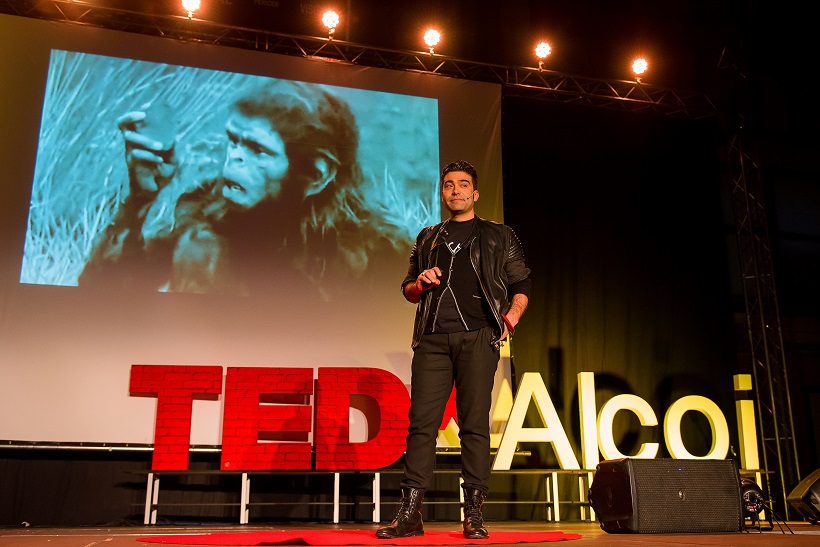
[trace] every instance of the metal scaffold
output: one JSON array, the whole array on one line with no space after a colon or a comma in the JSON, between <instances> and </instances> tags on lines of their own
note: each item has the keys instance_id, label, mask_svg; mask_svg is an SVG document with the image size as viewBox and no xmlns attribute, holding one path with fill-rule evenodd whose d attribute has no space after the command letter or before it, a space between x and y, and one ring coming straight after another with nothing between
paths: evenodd
<instances>
[{"instance_id":1,"label":"metal scaffold","mask_svg":"<svg viewBox=\"0 0 820 547\"><path fill-rule=\"evenodd\" d=\"M102 6L83 0L0 0L0 12L24 16L177 39L357 65L432 74L449 77L500 84L508 94L629 111L646 111L677 118L699 119L715 116L716 108L705 94L679 91L635 81L581 77L535 67L506 66L469 61L432 53L384 49L328 38L291 35L228 25L181 15L152 14Z\"/></svg>"},{"instance_id":2,"label":"metal scaffold","mask_svg":"<svg viewBox=\"0 0 820 547\"><path fill-rule=\"evenodd\" d=\"M788 493L800 480L797 452L775 280L763 185L759 166L752 151L746 149L742 135L735 134L729 145L728 155L737 242L742 279L758 417L758 424L763 452L763 469L770 471L765 481L765 491L770 501L776 501L775 510L782 511L788 517L789 510L787 499Z\"/></svg>"}]
</instances>

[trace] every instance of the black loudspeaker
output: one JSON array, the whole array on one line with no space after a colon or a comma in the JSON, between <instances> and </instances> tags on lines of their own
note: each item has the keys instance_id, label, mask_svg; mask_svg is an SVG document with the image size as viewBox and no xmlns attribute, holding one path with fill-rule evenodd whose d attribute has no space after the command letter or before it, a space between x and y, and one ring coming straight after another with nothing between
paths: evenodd
<instances>
[{"instance_id":1,"label":"black loudspeaker","mask_svg":"<svg viewBox=\"0 0 820 547\"><path fill-rule=\"evenodd\" d=\"M601 462L598 466L589 493L589 499L603 530L610 533L709 533L742 531L744 522L739 475L735 462L731 460L633 459L626 458Z\"/></svg>"},{"instance_id":2,"label":"black loudspeaker","mask_svg":"<svg viewBox=\"0 0 820 547\"><path fill-rule=\"evenodd\" d=\"M790 505L806 520L814 524L820 523L820 468L802 480L792 491L787 498Z\"/></svg>"}]
</instances>

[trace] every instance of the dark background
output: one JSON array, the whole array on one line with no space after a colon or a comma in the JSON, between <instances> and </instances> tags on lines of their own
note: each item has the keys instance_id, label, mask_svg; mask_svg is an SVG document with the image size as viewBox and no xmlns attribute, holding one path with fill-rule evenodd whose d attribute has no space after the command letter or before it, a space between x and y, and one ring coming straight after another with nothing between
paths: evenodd
<instances>
[{"instance_id":1,"label":"dark background","mask_svg":"<svg viewBox=\"0 0 820 547\"><path fill-rule=\"evenodd\" d=\"M543 38L554 46L546 68L591 78L626 79L633 52L647 56L651 67L644 82L710 95L720 113L704 121L676 120L649 113L630 113L509 96L502 102L505 218L522 239L535 283L532 302L514 342L515 372L541 372L572 442L578 447L576 375L580 371L595 371L600 403L616 393L634 393L646 399L661 419L669 404L685 394L699 394L715 400L722 409L732 410L731 375L752 371L727 184L726 148L731 137L741 132L751 145L764 183L801 476L820 466L820 372L820 175L817 164L819 107L813 97L810 63L817 48L810 40L808 7L788 2L765 6L743 2L517 2L413 1L399 3L355 0L335 6L343 15L337 38L381 48L425 50L420 36L431 21L439 21L444 38L436 53L473 61L512 66L535 66L534 45ZM145 469L143 457L121 458L121 467L102 457L4 449L0 475L21 477L0 505L0 524L88 524L140 515L143 477L122 481L122 469ZM197 17L256 29L316 36L325 32L317 23L325 4L290 0L205 0ZM619 445L627 453L645 441L664 442L658 428L645 428L634 435L634 424L623 423ZM180 13L176 2L131 2L108 0L103 5L156 13ZM689 425L693 454L707 450L708 427L695 418ZM555 465L550 450L535 446L532 465ZM48 489L58 483L52 505L24 492ZM100 512L99 496L88 485L106 483L107 510ZM70 462L92 462L92 473ZM734 432L734 415L727 413L730 431Z\"/></svg>"}]
</instances>

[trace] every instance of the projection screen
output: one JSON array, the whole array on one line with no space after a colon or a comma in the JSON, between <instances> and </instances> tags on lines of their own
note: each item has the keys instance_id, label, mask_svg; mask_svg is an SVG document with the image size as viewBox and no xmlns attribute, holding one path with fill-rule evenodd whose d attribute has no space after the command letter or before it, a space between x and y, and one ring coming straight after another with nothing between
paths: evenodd
<instances>
[{"instance_id":1,"label":"projection screen","mask_svg":"<svg viewBox=\"0 0 820 547\"><path fill-rule=\"evenodd\" d=\"M3 176L0 291L0 440L30 442L151 444L156 400L128 395L131 364L153 364L279 367L374 367L391 371L408 385L413 306L402 299L399 288L417 230L442 219L437 189L440 165L459 158L474 162L481 176L479 215L501 222L500 86L416 73L391 71L0 15L0 81L3 145L0 155ZM191 444L220 444L221 401L194 401Z\"/></svg>"}]
</instances>

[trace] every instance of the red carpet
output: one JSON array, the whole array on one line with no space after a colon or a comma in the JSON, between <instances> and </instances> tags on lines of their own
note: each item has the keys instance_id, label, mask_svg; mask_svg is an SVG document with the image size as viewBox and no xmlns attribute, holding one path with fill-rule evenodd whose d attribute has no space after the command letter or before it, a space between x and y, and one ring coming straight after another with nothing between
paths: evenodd
<instances>
[{"instance_id":1,"label":"red carpet","mask_svg":"<svg viewBox=\"0 0 820 547\"><path fill-rule=\"evenodd\" d=\"M245 546L284 545L344 546L353 545L447 545L539 543L579 539L581 534L565 534L559 531L553 532L491 532L490 539L484 540L468 540L463 538L461 532L428 532L421 536L391 540L377 539L373 530L343 531L337 530L307 531L288 531L222 533L206 534L157 536L137 538L142 542L169 544Z\"/></svg>"}]
</instances>

